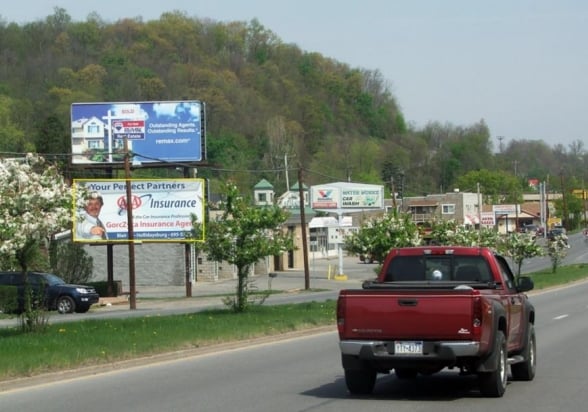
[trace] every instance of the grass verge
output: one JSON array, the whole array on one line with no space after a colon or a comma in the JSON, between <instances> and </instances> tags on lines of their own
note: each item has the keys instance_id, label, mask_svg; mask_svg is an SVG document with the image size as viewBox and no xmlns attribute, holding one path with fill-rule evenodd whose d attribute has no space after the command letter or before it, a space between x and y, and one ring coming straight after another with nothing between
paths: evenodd
<instances>
[{"instance_id":1,"label":"grass verge","mask_svg":"<svg viewBox=\"0 0 588 412\"><path fill-rule=\"evenodd\" d=\"M249 312L236 314L228 310L213 310L173 316L148 316L137 318L102 320L88 320L50 325L46 331L41 333L24 334L15 328L0 329L0 381L83 367L106 364L175 351L194 349L224 343L280 334L328 325L335 326L335 301L269 306L253 306ZM554 274L550 269L529 274L535 282L535 291L588 278L588 264L560 266Z\"/></svg>"},{"instance_id":2,"label":"grass verge","mask_svg":"<svg viewBox=\"0 0 588 412\"><path fill-rule=\"evenodd\" d=\"M87 366L104 364L173 351L186 350L228 342L280 334L327 325L335 325L335 302L331 301L269 306L253 306L248 312L237 314L228 310L211 310L182 315L166 316L149 316L137 318L102 320L88 320L50 325L43 333L22 333L17 329L0 329L0 381Z\"/></svg>"},{"instance_id":3,"label":"grass verge","mask_svg":"<svg viewBox=\"0 0 588 412\"><path fill-rule=\"evenodd\" d=\"M535 290L538 290L566 284L588 278L588 264L576 264L574 265L569 265L558 267L556 273L553 273L551 269L548 269L528 274L533 280L535 285Z\"/></svg>"}]
</instances>

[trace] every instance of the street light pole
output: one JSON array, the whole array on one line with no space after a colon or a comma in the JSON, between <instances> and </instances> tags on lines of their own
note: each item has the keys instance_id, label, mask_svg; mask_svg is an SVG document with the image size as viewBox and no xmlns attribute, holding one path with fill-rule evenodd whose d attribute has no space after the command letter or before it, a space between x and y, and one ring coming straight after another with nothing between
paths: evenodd
<instances>
[{"instance_id":1,"label":"street light pole","mask_svg":"<svg viewBox=\"0 0 588 412\"><path fill-rule=\"evenodd\" d=\"M560 169L561 188L562 194L562 210L563 208L562 215L563 213L562 220L562 225L567 231L568 229L568 219L567 204L565 192L564 176L563 169Z\"/></svg>"}]
</instances>

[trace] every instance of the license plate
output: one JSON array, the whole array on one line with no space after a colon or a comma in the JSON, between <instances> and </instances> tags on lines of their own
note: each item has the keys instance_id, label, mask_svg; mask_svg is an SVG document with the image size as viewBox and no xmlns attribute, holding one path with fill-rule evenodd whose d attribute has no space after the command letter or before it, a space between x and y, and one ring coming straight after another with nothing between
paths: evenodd
<instances>
[{"instance_id":1,"label":"license plate","mask_svg":"<svg viewBox=\"0 0 588 412\"><path fill-rule=\"evenodd\" d=\"M394 346L394 353L398 355L423 355L423 341L395 341Z\"/></svg>"}]
</instances>

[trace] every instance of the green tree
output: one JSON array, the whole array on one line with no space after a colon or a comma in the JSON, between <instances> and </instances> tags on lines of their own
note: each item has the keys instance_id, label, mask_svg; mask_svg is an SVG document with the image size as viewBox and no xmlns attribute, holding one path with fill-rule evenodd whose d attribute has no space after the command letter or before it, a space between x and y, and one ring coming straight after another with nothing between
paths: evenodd
<instances>
[{"instance_id":1,"label":"green tree","mask_svg":"<svg viewBox=\"0 0 588 412\"><path fill-rule=\"evenodd\" d=\"M17 124L13 120L14 108L16 104L15 100L5 95L0 94L0 152L20 153L32 149L32 144L26 140L24 131L19 129Z\"/></svg>"},{"instance_id":2,"label":"green tree","mask_svg":"<svg viewBox=\"0 0 588 412\"><path fill-rule=\"evenodd\" d=\"M242 197L234 183L230 182L225 185L226 200L222 205L223 214L216 219L209 222L206 227L206 240L203 247L211 259L218 261L225 261L236 266L238 277L236 296L228 302L236 312L245 312L249 305L249 275L253 265L260 260L268 256L274 256L293 249L293 242L291 236L283 230L282 225L288 218L288 213L277 206L261 207L254 207ZM200 230L199 222L194 222L194 231Z\"/></svg>"},{"instance_id":3,"label":"green tree","mask_svg":"<svg viewBox=\"0 0 588 412\"><path fill-rule=\"evenodd\" d=\"M45 154L46 159L51 155L57 159L62 160L66 153L70 152L71 138L64 124L61 122L59 117L52 115L47 118L39 125L35 142L37 152Z\"/></svg>"},{"instance_id":4,"label":"green tree","mask_svg":"<svg viewBox=\"0 0 588 412\"><path fill-rule=\"evenodd\" d=\"M71 192L56 168L45 163L44 159L28 154L24 162L4 160L0 162L0 257L3 262L14 261L20 267L25 281L25 298L21 324L24 331L33 331L45 325L44 317L32 305L30 289L28 285L27 276L31 264L38 255L40 250L45 247L51 235L69 228L71 224Z\"/></svg>"},{"instance_id":5,"label":"green tree","mask_svg":"<svg viewBox=\"0 0 588 412\"><path fill-rule=\"evenodd\" d=\"M484 204L490 204L513 203L521 203L522 195L522 187L520 181L513 175L504 171L493 171L486 169L482 169L469 172L459 177L456 182L457 186L464 191L476 191L479 183L480 192L484 195Z\"/></svg>"}]
</instances>

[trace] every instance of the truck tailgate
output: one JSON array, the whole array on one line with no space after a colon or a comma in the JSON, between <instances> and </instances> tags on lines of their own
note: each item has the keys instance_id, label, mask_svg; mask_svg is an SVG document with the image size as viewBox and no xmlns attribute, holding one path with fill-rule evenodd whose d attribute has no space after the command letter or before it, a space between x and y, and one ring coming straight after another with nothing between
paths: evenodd
<instances>
[{"instance_id":1,"label":"truck tailgate","mask_svg":"<svg viewBox=\"0 0 588 412\"><path fill-rule=\"evenodd\" d=\"M474 297L471 290L461 291L379 291L347 290L340 295L341 314L344 319L344 324L341 330L345 339L420 339L466 340L472 338L473 306Z\"/></svg>"}]
</instances>

